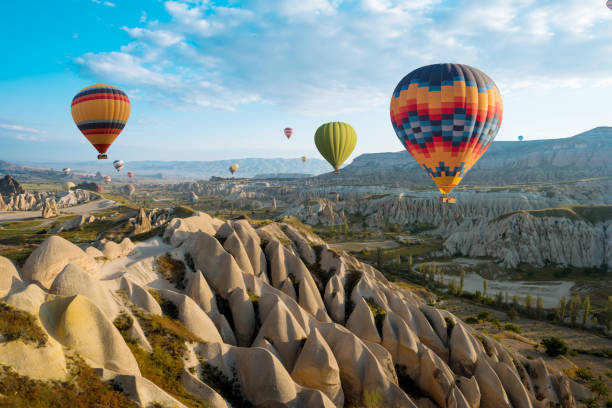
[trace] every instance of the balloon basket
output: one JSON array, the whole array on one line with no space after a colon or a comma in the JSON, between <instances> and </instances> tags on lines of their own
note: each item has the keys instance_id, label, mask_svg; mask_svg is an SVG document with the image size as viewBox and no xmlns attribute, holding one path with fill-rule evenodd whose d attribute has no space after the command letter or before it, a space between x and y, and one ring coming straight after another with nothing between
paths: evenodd
<instances>
[{"instance_id":1,"label":"balloon basket","mask_svg":"<svg viewBox=\"0 0 612 408\"><path fill-rule=\"evenodd\" d=\"M99 154L98 156L98 160L106 159L108 158L106 154Z\"/></svg>"},{"instance_id":2,"label":"balloon basket","mask_svg":"<svg viewBox=\"0 0 612 408\"><path fill-rule=\"evenodd\" d=\"M455 197L447 196L443 196L439 197L439 202L443 204L456 204L456 199Z\"/></svg>"},{"instance_id":3,"label":"balloon basket","mask_svg":"<svg viewBox=\"0 0 612 408\"><path fill-rule=\"evenodd\" d=\"M337 169L336 169L332 172L335 174L340 174L340 171Z\"/></svg>"}]
</instances>

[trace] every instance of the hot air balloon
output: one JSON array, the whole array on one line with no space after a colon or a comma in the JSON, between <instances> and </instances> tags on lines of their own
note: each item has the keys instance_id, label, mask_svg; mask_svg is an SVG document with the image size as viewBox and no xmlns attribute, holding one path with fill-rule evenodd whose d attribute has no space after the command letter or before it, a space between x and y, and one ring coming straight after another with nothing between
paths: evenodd
<instances>
[{"instance_id":1,"label":"hot air balloon","mask_svg":"<svg viewBox=\"0 0 612 408\"><path fill-rule=\"evenodd\" d=\"M493 80L477 69L466 65L456 64L435 64L416 69L403 78L396 87L391 98L390 111L391 121L398 138L402 144L425 171L429 174L440 190L442 202L455 202L454 198L447 196L491 144L497 133L502 122L503 108L501 95Z\"/></svg>"},{"instance_id":2,"label":"hot air balloon","mask_svg":"<svg viewBox=\"0 0 612 408\"><path fill-rule=\"evenodd\" d=\"M238 170L239 166L239 165L235 163L233 164L229 167L229 171L230 171L232 175Z\"/></svg>"},{"instance_id":3,"label":"hot air balloon","mask_svg":"<svg viewBox=\"0 0 612 408\"><path fill-rule=\"evenodd\" d=\"M302 156L301 159L302 162L306 162L307 161L307 157L306 156Z\"/></svg>"},{"instance_id":4,"label":"hot air balloon","mask_svg":"<svg viewBox=\"0 0 612 408\"><path fill-rule=\"evenodd\" d=\"M610 9L612 10L612 0L608 0L606 3L606 6Z\"/></svg>"},{"instance_id":5,"label":"hot air balloon","mask_svg":"<svg viewBox=\"0 0 612 408\"><path fill-rule=\"evenodd\" d=\"M198 201L199 197L192 191L190 194L189 201L192 203L194 203Z\"/></svg>"},{"instance_id":6,"label":"hot air balloon","mask_svg":"<svg viewBox=\"0 0 612 408\"><path fill-rule=\"evenodd\" d=\"M134 176L134 173L131 171L127 173L128 176L131 180Z\"/></svg>"},{"instance_id":7,"label":"hot air balloon","mask_svg":"<svg viewBox=\"0 0 612 408\"><path fill-rule=\"evenodd\" d=\"M113 163L113 167L119 172L121 171L125 164L122 160L115 160Z\"/></svg>"},{"instance_id":8,"label":"hot air balloon","mask_svg":"<svg viewBox=\"0 0 612 408\"><path fill-rule=\"evenodd\" d=\"M334 173L339 173L339 168L346 159L350 156L356 145L357 138L355 130L348 124L341 122L330 122L322 125L318 128L315 134L315 145L321 154L334 168Z\"/></svg>"},{"instance_id":9,"label":"hot air balloon","mask_svg":"<svg viewBox=\"0 0 612 408\"><path fill-rule=\"evenodd\" d=\"M75 184L72 182L65 182L63 186L65 190L69 191L70 190L75 187Z\"/></svg>"},{"instance_id":10,"label":"hot air balloon","mask_svg":"<svg viewBox=\"0 0 612 408\"><path fill-rule=\"evenodd\" d=\"M73 98L71 108L72 116L78 128L89 141L99 151L98 159L106 159L107 155L105 153L123 129L130 115L130 103L126 94L115 86L98 84L84 88Z\"/></svg>"},{"instance_id":11,"label":"hot air balloon","mask_svg":"<svg viewBox=\"0 0 612 408\"><path fill-rule=\"evenodd\" d=\"M522 136L518 136L518 139L521 143L523 141L524 137L525 136L520 135Z\"/></svg>"},{"instance_id":12,"label":"hot air balloon","mask_svg":"<svg viewBox=\"0 0 612 408\"><path fill-rule=\"evenodd\" d=\"M104 183L106 184L110 184L111 180L111 177L109 176L105 176L104 179Z\"/></svg>"},{"instance_id":13,"label":"hot air balloon","mask_svg":"<svg viewBox=\"0 0 612 408\"><path fill-rule=\"evenodd\" d=\"M136 188L132 185L126 185L125 187L124 185L124 190L127 195L130 196L134 193L135 189Z\"/></svg>"},{"instance_id":14,"label":"hot air balloon","mask_svg":"<svg viewBox=\"0 0 612 408\"><path fill-rule=\"evenodd\" d=\"M97 190L99 191L97 192L104 192L104 187L102 186L98 186Z\"/></svg>"},{"instance_id":15,"label":"hot air balloon","mask_svg":"<svg viewBox=\"0 0 612 408\"><path fill-rule=\"evenodd\" d=\"M70 168L63 168L62 171L66 176L70 174L71 170Z\"/></svg>"},{"instance_id":16,"label":"hot air balloon","mask_svg":"<svg viewBox=\"0 0 612 408\"><path fill-rule=\"evenodd\" d=\"M288 127L284 129L284 133L288 140L292 136L293 132L293 129L289 127Z\"/></svg>"}]
</instances>

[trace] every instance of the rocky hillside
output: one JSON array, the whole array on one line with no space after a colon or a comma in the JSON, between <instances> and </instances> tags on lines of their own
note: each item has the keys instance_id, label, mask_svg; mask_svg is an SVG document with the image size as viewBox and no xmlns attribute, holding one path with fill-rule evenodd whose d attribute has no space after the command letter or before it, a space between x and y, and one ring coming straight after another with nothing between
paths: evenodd
<instances>
[{"instance_id":1,"label":"rocky hillside","mask_svg":"<svg viewBox=\"0 0 612 408\"><path fill-rule=\"evenodd\" d=\"M569 138L526 141L521 142L495 141L481 159L469 172L461 185L485 185L489 186L532 183L598 177L612 177L612 127L599 127ZM328 174L319 177L320 182L371 184L383 183L389 185L403 186L415 188L434 188L431 180L406 151L394 153L365 154L356 158L337 175Z\"/></svg>"},{"instance_id":2,"label":"rocky hillside","mask_svg":"<svg viewBox=\"0 0 612 408\"><path fill-rule=\"evenodd\" d=\"M78 189L65 192L53 193L49 192L27 193L22 193L5 197L0 194L0 211L25 211L38 210L42 209L46 200L52 198L56 201L58 208L64 208L84 203L98 198L99 197L87 190Z\"/></svg>"},{"instance_id":3,"label":"rocky hillside","mask_svg":"<svg viewBox=\"0 0 612 408\"><path fill-rule=\"evenodd\" d=\"M20 194L25 192L21 186L14 178L7 174L4 178L0 179L0 195L9 196Z\"/></svg>"},{"instance_id":4,"label":"rocky hillside","mask_svg":"<svg viewBox=\"0 0 612 408\"><path fill-rule=\"evenodd\" d=\"M340 200L323 198L311 199L285 209L283 216L293 216L310 225L342 225L345 221L352 222L360 221L369 227L382 228L389 224L395 224L403 227L426 224L433 229L427 233L441 236L444 240L444 255L488 256L498 260L503 266L512 267L525 263L539 267L549 264L597 267L604 265L612 268L612 209L612 197L609 192L612 187L612 180L600 181L587 181L549 186L545 188L530 187L492 191L485 190L457 192L457 205L441 205L433 193L386 194L356 197L350 193L339 194Z\"/></svg>"},{"instance_id":5,"label":"rocky hillside","mask_svg":"<svg viewBox=\"0 0 612 408\"><path fill-rule=\"evenodd\" d=\"M102 241L81 248L55 235L47 239L30 255L21 270L0 256L0 297L9 305L0 308L19 325L0 333L0 363L14 370L0 373L0 391L6 399L19 399L23 390L6 379L30 377L42 389L45 380L56 380L55 388L71 378L103 395L107 402L127 397L141 407L282 407L545 407L554 406L573 407L591 395L583 387L547 366L542 359L529 360L504 348L496 341L477 332L448 311L437 309L411 291L402 290L387 280L378 270L343 253L336 253L299 222L271 223L255 229L245 220L222 221L201 213L187 218L170 220L161 236L142 243ZM99 377L83 383L84 363L94 368ZM113 384L111 388L95 387L95 380Z\"/></svg>"}]
</instances>

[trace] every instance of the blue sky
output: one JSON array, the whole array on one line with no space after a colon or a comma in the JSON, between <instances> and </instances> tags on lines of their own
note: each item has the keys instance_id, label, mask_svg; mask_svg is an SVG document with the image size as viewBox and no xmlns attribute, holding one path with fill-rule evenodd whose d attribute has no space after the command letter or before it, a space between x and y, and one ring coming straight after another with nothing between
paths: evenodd
<instances>
[{"instance_id":1,"label":"blue sky","mask_svg":"<svg viewBox=\"0 0 612 408\"><path fill-rule=\"evenodd\" d=\"M312 138L319 124L336 119L352 124L358 135L358 145L352 158L361 153L402 150L389 121L388 104L394 87L404 75L425 63L456 62L476 66L495 80L504 98L504 120L497 140L515 140L520 133L528 139L566 137L597 126L612 124L612 45L612 13L602 0L242 0L216 1L41 0L5 2L2 8L0 84L0 159L16 161L92 160L97 154L75 127L70 114L70 100L81 88L96 83L111 83L128 92L133 110L126 128L109 151L109 157L127 160L208 160L247 157L279 157L318 156ZM285 126L292 126L296 132L289 142L281 133Z\"/></svg>"}]
</instances>

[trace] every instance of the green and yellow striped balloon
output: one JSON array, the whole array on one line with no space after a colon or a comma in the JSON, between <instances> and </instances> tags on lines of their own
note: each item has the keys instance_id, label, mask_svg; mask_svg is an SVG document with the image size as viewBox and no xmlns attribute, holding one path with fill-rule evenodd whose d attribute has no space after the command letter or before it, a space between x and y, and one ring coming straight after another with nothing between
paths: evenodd
<instances>
[{"instance_id":1,"label":"green and yellow striped balloon","mask_svg":"<svg viewBox=\"0 0 612 408\"><path fill-rule=\"evenodd\" d=\"M317 129L314 139L317 148L321 154L334 168L334 173L339 173L339 168L348 158L356 146L357 138L355 130L348 124L341 122L330 122L322 125Z\"/></svg>"}]
</instances>

